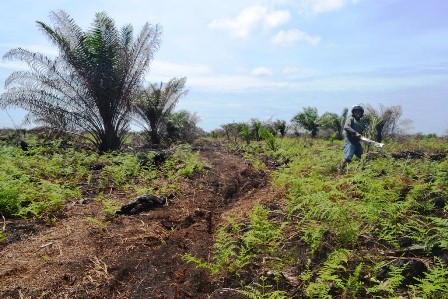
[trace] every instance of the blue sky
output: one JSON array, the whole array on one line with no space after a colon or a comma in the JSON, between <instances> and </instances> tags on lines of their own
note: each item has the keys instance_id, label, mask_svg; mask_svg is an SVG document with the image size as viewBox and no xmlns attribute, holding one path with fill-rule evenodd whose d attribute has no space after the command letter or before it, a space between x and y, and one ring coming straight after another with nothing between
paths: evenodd
<instances>
[{"instance_id":1,"label":"blue sky","mask_svg":"<svg viewBox=\"0 0 448 299\"><path fill-rule=\"evenodd\" d=\"M85 31L89 28L96 12L104 11L115 20L118 27L131 23L137 35L145 22L162 25L162 45L156 53L146 80L152 82L165 82L174 77L187 77L188 95L181 100L177 108L196 112L201 120L198 125L209 132L227 123L245 121L255 118L262 120L289 120L306 106L316 107L321 115L325 112L341 113L342 109L358 103L369 104L375 107L401 105L404 113L403 118L412 120L412 132L446 134L448 130L448 49L448 0L251 0L166 0L162 1L144 0L15 0L3 3L0 12L0 51L1 55L13 48L20 47L49 55L57 55L56 49L35 26L36 19L50 24L49 13L54 10L65 10ZM25 112L14 109L0 112L0 127L19 126ZM0 93L7 75L24 67L16 62L0 61Z\"/></svg>"}]
</instances>

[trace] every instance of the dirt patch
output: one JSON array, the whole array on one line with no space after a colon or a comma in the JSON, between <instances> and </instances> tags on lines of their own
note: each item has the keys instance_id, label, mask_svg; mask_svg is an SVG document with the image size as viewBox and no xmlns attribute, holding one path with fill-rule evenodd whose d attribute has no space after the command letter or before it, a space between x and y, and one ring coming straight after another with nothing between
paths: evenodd
<instances>
[{"instance_id":1,"label":"dirt patch","mask_svg":"<svg viewBox=\"0 0 448 299\"><path fill-rule=\"evenodd\" d=\"M186 179L181 184L181 190L172 198L168 199L168 205L150 211L128 216L115 216L105 228L88 221L100 213L101 205L93 201L69 203L62 217L52 225L8 218L5 223L8 240L0 246L0 259L2 263L0 270L0 298L243 298L239 294L226 288L225 282L210 277L209 273L185 262L182 257L187 252L205 259L210 258L213 233L222 221L222 216L227 213L245 215L256 201L276 205L279 196L270 186L269 172L259 170L246 163L242 157L225 151L213 142L197 143L194 148L200 152L201 157L208 165L205 170L193 179ZM124 204L129 201L129 194L112 193L107 196L118 199Z\"/></svg>"}]
</instances>

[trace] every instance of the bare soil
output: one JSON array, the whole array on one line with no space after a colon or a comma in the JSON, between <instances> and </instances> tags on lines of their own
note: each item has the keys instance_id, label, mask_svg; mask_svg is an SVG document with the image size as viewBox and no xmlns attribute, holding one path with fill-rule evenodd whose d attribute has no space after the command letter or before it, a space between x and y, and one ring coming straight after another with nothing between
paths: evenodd
<instances>
[{"instance_id":1,"label":"bare soil","mask_svg":"<svg viewBox=\"0 0 448 299\"><path fill-rule=\"evenodd\" d=\"M224 215L232 214L244 217L251 209L255 203L276 204L280 196L270 185L269 171L260 171L247 164L241 156L227 152L213 142L195 144L195 149L200 151L201 158L209 166L194 178L182 180L180 191L167 201L169 205L130 216L122 215L114 217L104 227L87 219L97 219L102 213L103 205L91 199L87 191L83 200L68 203L56 221L50 225L39 220L3 219L7 240L0 244L0 298L242 298L225 279L213 277L206 271L184 261L183 256L186 252L205 259L211 259L213 234L222 222ZM125 192L111 191L107 196L126 204L136 195Z\"/></svg>"}]
</instances>

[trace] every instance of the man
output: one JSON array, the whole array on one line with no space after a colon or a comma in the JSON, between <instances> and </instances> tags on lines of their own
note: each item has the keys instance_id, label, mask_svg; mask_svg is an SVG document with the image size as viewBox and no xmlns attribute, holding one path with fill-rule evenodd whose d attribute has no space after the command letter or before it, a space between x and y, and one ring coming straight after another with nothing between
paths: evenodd
<instances>
[{"instance_id":1,"label":"man","mask_svg":"<svg viewBox=\"0 0 448 299\"><path fill-rule=\"evenodd\" d=\"M360 142L360 140L365 129L365 124L361 119L364 114L364 108L360 105L353 105L351 112L352 114L347 119L344 126L344 142L345 140L344 149L344 157L339 168L343 169L352 159L355 154L360 160L363 153L363 148Z\"/></svg>"}]
</instances>

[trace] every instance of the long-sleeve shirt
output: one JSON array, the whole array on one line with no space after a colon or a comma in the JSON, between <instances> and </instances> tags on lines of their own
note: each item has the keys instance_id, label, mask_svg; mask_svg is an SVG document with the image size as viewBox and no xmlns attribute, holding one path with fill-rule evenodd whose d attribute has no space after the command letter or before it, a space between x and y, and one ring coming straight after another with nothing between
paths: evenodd
<instances>
[{"instance_id":1,"label":"long-sleeve shirt","mask_svg":"<svg viewBox=\"0 0 448 299\"><path fill-rule=\"evenodd\" d=\"M365 124L361 119L357 120L353 116L349 116L346 121L344 127L344 138L345 142L349 142L353 144L359 144L360 142L359 138L355 136L357 132L358 133L362 135L364 131L366 126Z\"/></svg>"}]
</instances>

